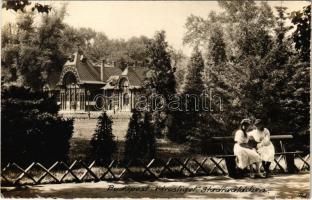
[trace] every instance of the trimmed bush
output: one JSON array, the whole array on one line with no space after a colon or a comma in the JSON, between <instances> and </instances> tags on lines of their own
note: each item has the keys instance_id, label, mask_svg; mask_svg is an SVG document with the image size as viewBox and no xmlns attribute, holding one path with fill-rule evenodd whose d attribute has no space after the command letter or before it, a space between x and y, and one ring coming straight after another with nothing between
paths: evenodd
<instances>
[{"instance_id":1,"label":"trimmed bush","mask_svg":"<svg viewBox=\"0 0 312 200\"><path fill-rule=\"evenodd\" d=\"M115 153L117 149L117 145L115 139L114 141L115 136L112 133L112 120L107 116L106 112L103 112L99 118L98 117L97 127L93 136L90 143L92 147L91 152L91 156L95 159L98 164L108 164L112 159L113 154Z\"/></svg>"}]
</instances>

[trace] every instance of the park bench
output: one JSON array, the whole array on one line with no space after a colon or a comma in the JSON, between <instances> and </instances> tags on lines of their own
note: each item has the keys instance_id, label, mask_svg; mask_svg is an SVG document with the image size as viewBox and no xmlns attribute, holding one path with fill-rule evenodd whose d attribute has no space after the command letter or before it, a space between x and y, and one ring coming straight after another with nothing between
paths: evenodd
<instances>
[{"instance_id":1,"label":"park bench","mask_svg":"<svg viewBox=\"0 0 312 200\"><path fill-rule=\"evenodd\" d=\"M309 165L308 161L310 154L308 154L304 157L302 156L304 152L300 151L290 151L287 144L291 144L294 138L292 135L271 135L271 140L275 148L276 155L275 158L275 163L270 164L274 166L273 170L279 168L282 172L287 173L296 173L300 171L305 167L309 169L310 165ZM217 167L221 170L223 168L219 165L224 159L225 161L229 176L234 177L237 175L237 171L236 166L235 157L233 154L233 148L235 143L234 140L234 136L229 136L225 137L212 137L210 142L221 149L222 154L214 156L220 158L219 162L215 163ZM295 157L298 157L304 163L298 168L295 164ZM281 160L285 160L286 166L281 165Z\"/></svg>"}]
</instances>

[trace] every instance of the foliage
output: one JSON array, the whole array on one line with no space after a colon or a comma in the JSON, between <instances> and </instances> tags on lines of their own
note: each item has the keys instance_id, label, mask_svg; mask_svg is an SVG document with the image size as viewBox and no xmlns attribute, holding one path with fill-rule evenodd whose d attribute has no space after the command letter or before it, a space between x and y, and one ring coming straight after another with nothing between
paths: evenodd
<instances>
[{"instance_id":1,"label":"foliage","mask_svg":"<svg viewBox=\"0 0 312 200\"><path fill-rule=\"evenodd\" d=\"M115 153L117 149L117 146L116 141L114 141L115 136L112 133L112 120L107 116L106 112L103 112L98 118L97 126L95 132L92 137L90 143L92 147L91 152L91 156L95 159L97 163L102 164L108 164L110 163L112 159L113 153Z\"/></svg>"},{"instance_id":2,"label":"foliage","mask_svg":"<svg viewBox=\"0 0 312 200\"><path fill-rule=\"evenodd\" d=\"M161 31L155 33L154 39L150 41L147 47L149 58L149 66L150 70L148 71L146 79L144 83L144 92L148 99L152 99L155 94L164 96L165 106L168 101L170 96L176 93L175 68L170 65L172 64L171 55L172 49L169 48L168 44L165 39L165 31ZM164 136L169 128L166 125L167 118L170 110L165 107L165 109L161 111L153 111L152 115L154 123L154 131L157 136L159 135ZM162 102L159 100L148 106L151 108L154 105L158 105Z\"/></svg>"},{"instance_id":3,"label":"foliage","mask_svg":"<svg viewBox=\"0 0 312 200\"><path fill-rule=\"evenodd\" d=\"M285 8L278 7L277 27L275 28L276 34L276 40L273 45L273 47L265 58L261 62L258 68L254 69L251 74L250 80L246 86L245 90L246 96L246 103L249 113L265 120L273 133L283 132L295 134L305 133L308 129L309 113L308 115L309 94L308 90L309 86L309 79L308 72L309 68L307 63L301 63L297 58L298 56L293 54L289 41L285 38L286 34L290 27L285 27L284 22L285 18L284 17Z\"/></svg>"},{"instance_id":4,"label":"foliage","mask_svg":"<svg viewBox=\"0 0 312 200\"><path fill-rule=\"evenodd\" d=\"M146 66L148 62L147 47L150 39L144 36L137 37L133 37L126 41L122 39L117 39L109 40L105 34L97 32L94 37L91 38L91 42L89 46L85 47L89 57L95 62L101 60L105 60L108 62L114 62L116 66L122 69L129 65L130 66L134 65L137 66Z\"/></svg>"},{"instance_id":5,"label":"foliage","mask_svg":"<svg viewBox=\"0 0 312 200\"><path fill-rule=\"evenodd\" d=\"M120 39L109 39L106 34L101 32L97 32L89 28L74 28L68 25L65 25L64 33L65 37L64 41L67 45L68 50L71 50L71 52L78 46L83 50L86 55L93 63L98 64L104 60L108 63L112 64L119 68L123 69L127 66L131 66L146 67L149 61L148 62L147 46L150 41L150 39L144 36L136 37L132 37L128 40Z\"/></svg>"},{"instance_id":6,"label":"foliage","mask_svg":"<svg viewBox=\"0 0 312 200\"><path fill-rule=\"evenodd\" d=\"M186 79L185 81L186 85L184 89L184 94L188 94L201 95L203 92L205 88L204 89L203 77L204 65L204 61L200 51L195 47L191 56L190 60L188 64L188 74L186 75Z\"/></svg>"},{"instance_id":7,"label":"foliage","mask_svg":"<svg viewBox=\"0 0 312 200\"><path fill-rule=\"evenodd\" d=\"M300 55L300 56L304 62L310 62L310 46L311 26L311 5L308 6L303 8L303 11L299 11L291 13L291 20L294 25L296 25L296 29L293 33L293 39L295 43L295 48L299 51Z\"/></svg>"},{"instance_id":8,"label":"foliage","mask_svg":"<svg viewBox=\"0 0 312 200\"><path fill-rule=\"evenodd\" d=\"M183 100L182 110L174 112L172 112L173 122L172 126L168 135L169 139L173 141L180 142L186 141L188 137L192 137L197 134L197 132L202 130L202 124L200 123L200 119L203 112L201 108L202 102L202 96L205 89L202 78L204 66L204 62L201 54L197 47L195 48L188 64L188 72L186 76L185 83L184 93L180 96Z\"/></svg>"},{"instance_id":9,"label":"foliage","mask_svg":"<svg viewBox=\"0 0 312 200\"><path fill-rule=\"evenodd\" d=\"M206 51L206 65L204 83L214 94L222 99L222 111L210 114L220 126L215 132L219 135L232 133L241 119L246 117L261 118L265 121L267 126L273 134L287 133L296 135L308 132L309 86L309 76L307 75L309 68L307 63L310 52L310 14L309 7L305 7L303 11L295 12L291 14L292 23L297 26L290 38L287 33L293 26L286 26L287 15L285 7L276 7L277 13L276 18L267 3L257 3L244 0L240 1L220 1L219 5L225 10L220 14L210 13L207 19L191 15L186 22L187 31L184 40L185 44L198 45Z\"/></svg>"},{"instance_id":10,"label":"foliage","mask_svg":"<svg viewBox=\"0 0 312 200\"><path fill-rule=\"evenodd\" d=\"M63 36L62 31L64 28L63 20L66 12L66 7L62 7L62 9L49 13L49 15L41 15L42 22L37 28L34 24L34 14L31 12L18 13L17 21L16 25L10 24L4 29L2 38L5 38L3 45L2 54L3 52L1 63L3 67L4 74L2 75L5 82L10 83L15 82L21 85L29 86L34 90L42 90L43 86L48 82L51 75L56 73L60 73L62 67L66 60L66 54L63 47ZM38 77L35 80L34 77Z\"/></svg>"},{"instance_id":11,"label":"foliage","mask_svg":"<svg viewBox=\"0 0 312 200\"><path fill-rule=\"evenodd\" d=\"M310 85L310 78L309 74L310 70L310 64L306 62L304 63L294 63L290 69L290 75L291 73L290 79L288 83L285 87L283 92L284 92L285 98L281 100L281 106L284 112L287 117L286 121L288 122L286 126L287 130L286 131L300 135L304 134L309 136L309 120L310 115L309 113L310 91L309 93Z\"/></svg>"},{"instance_id":12,"label":"foliage","mask_svg":"<svg viewBox=\"0 0 312 200\"><path fill-rule=\"evenodd\" d=\"M262 57L266 54L269 49L270 45L270 38L269 33L270 29L274 26L274 16L272 11L270 7L266 2L262 2L257 5L255 1L243 0L238 1L219 1L219 5L226 11L219 16L225 22L226 26L226 33L228 40L228 46L231 50L231 54L234 58L239 59L242 57L254 56L258 56Z\"/></svg>"},{"instance_id":13,"label":"foliage","mask_svg":"<svg viewBox=\"0 0 312 200\"><path fill-rule=\"evenodd\" d=\"M165 40L165 32L161 31L156 33L153 40L149 43L148 48L148 53L150 60L150 66L151 70L150 70L148 79L146 87L154 89L156 93L164 95L167 100L168 96L176 93L175 89L176 83L175 79L174 74L175 69L171 65L171 60L168 43Z\"/></svg>"},{"instance_id":14,"label":"foliage","mask_svg":"<svg viewBox=\"0 0 312 200\"><path fill-rule=\"evenodd\" d=\"M58 108L55 97L48 97L47 93L36 92L32 92L28 89L11 86L11 87L2 89L2 102L1 106L2 110L2 145L1 149L3 162L17 162L23 164L35 161L46 163L51 163L60 160L66 161L67 159L69 148L69 141L73 132L73 119L65 120L57 116Z\"/></svg>"},{"instance_id":15,"label":"foliage","mask_svg":"<svg viewBox=\"0 0 312 200\"><path fill-rule=\"evenodd\" d=\"M226 53L226 46L224 40L223 30L218 26L213 26L213 32L212 32L208 42L208 58L214 65L218 65L225 62L227 58Z\"/></svg>"},{"instance_id":16,"label":"foliage","mask_svg":"<svg viewBox=\"0 0 312 200\"><path fill-rule=\"evenodd\" d=\"M241 57L255 56L259 56L263 57L269 48L270 47L269 34L269 30L274 26L274 17L271 9L266 2L262 2L258 5L253 1L239 0L241 1L219 1L219 6L225 10L219 15L213 12L209 14L207 19L192 15L187 18L186 26L187 30L184 39L184 43L194 46L198 45L203 46L208 46L209 40L212 36L212 35L219 34L222 29L226 45L226 55L233 60L241 59Z\"/></svg>"},{"instance_id":17,"label":"foliage","mask_svg":"<svg viewBox=\"0 0 312 200\"><path fill-rule=\"evenodd\" d=\"M175 50L174 48L170 47L169 46L168 53L170 54L171 62L171 67L175 69L174 76L175 74L176 86L176 91L177 93L181 93L183 89L184 85L184 81L187 69L187 56L183 54L184 53L180 50Z\"/></svg>"},{"instance_id":18,"label":"foliage","mask_svg":"<svg viewBox=\"0 0 312 200\"><path fill-rule=\"evenodd\" d=\"M155 157L155 137L152 130L151 119L150 114L146 112L144 113L140 113L140 112L136 110L132 110L132 116L130 120L125 143L125 155L124 157L126 162L133 160L134 165L136 163L134 159L138 159L147 160Z\"/></svg>"},{"instance_id":19,"label":"foliage","mask_svg":"<svg viewBox=\"0 0 312 200\"><path fill-rule=\"evenodd\" d=\"M2 8L6 8L6 10L12 9L13 10L16 12L19 11L25 12L25 9L26 7L32 5L30 4L32 3L27 0L4 0L2 4ZM34 3L36 4L32 6L31 9L33 11L37 10L40 13L49 13L51 10L52 9L51 6L38 3Z\"/></svg>"},{"instance_id":20,"label":"foliage","mask_svg":"<svg viewBox=\"0 0 312 200\"><path fill-rule=\"evenodd\" d=\"M16 24L10 23L6 24L2 30L2 78L5 83L12 84L12 83L29 86L34 90L41 90L46 83L50 83L53 78L59 74L66 60L77 48L77 46L85 52L87 57L95 64L100 64L104 59L108 63L113 64L117 67L123 69L127 66L132 65L147 67L149 63L148 46L151 40L145 36L133 37L128 40L118 39L109 39L104 33L95 31L89 28L74 28L64 23L64 18L66 14L66 4L60 10L53 9L49 14L43 14L39 16L42 21L38 24L34 24L35 13L27 10L17 13ZM33 77L39 77L34 80Z\"/></svg>"}]
</instances>

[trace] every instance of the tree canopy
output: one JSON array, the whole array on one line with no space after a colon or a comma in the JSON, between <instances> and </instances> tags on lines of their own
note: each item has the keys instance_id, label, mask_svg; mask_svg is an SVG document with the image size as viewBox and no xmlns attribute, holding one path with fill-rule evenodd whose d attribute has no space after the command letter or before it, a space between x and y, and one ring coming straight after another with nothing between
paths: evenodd
<instances>
[{"instance_id":1,"label":"tree canopy","mask_svg":"<svg viewBox=\"0 0 312 200\"><path fill-rule=\"evenodd\" d=\"M213 116L219 116L219 122L225 126L229 134L233 131L241 119L246 117L255 118L262 118L273 133L285 132L295 134L299 134L308 129L308 122L309 116L307 112L309 107L308 100L309 76L305 75L309 69L310 41L310 6L304 7L302 11L287 13L286 7L276 7L277 15L273 15L273 10L266 2L242 1L219 1L219 5L224 10L220 13L211 12L206 19L192 15L186 21L187 30L183 42L192 46L199 45L205 52L205 68L206 74L204 81L208 88L212 89L222 100L222 106L225 112L218 112ZM293 25L286 27L286 20L290 20ZM293 26L296 29L288 35ZM297 78L301 77L300 82Z\"/></svg>"}]
</instances>

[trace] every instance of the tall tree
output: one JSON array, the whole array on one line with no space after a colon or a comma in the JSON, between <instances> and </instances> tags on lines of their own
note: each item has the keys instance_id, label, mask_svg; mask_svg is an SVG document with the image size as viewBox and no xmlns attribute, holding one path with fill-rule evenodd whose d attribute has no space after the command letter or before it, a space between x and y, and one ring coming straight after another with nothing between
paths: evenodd
<instances>
[{"instance_id":1,"label":"tall tree","mask_svg":"<svg viewBox=\"0 0 312 200\"><path fill-rule=\"evenodd\" d=\"M133 164L137 164L137 159L139 159L143 160L147 159L147 160L155 157L155 137L153 133L151 124L150 123L151 119L150 118L150 114L146 112L144 113L134 110L132 111L132 116L130 120L125 143L125 152L124 159L125 157L125 162L129 162L131 159Z\"/></svg>"},{"instance_id":2,"label":"tall tree","mask_svg":"<svg viewBox=\"0 0 312 200\"><path fill-rule=\"evenodd\" d=\"M269 48L270 41L269 34L274 25L274 16L272 11L270 7L266 2L261 2L258 6L255 1L249 0L240 0L238 1L219 1L219 5L226 10L221 15L222 20L226 23L227 35L230 49L233 49L232 54L236 58L252 56L258 56L263 57L267 52Z\"/></svg>"},{"instance_id":3,"label":"tall tree","mask_svg":"<svg viewBox=\"0 0 312 200\"><path fill-rule=\"evenodd\" d=\"M148 47L148 52L150 60L150 69L151 67L150 75L148 81L148 86L154 89L157 94L161 94L168 98L168 95L175 94L176 92L176 83L174 75L174 68L172 68L171 63L170 53L168 51L168 44L165 39L165 31L161 31L156 33L154 39L150 43Z\"/></svg>"},{"instance_id":4,"label":"tall tree","mask_svg":"<svg viewBox=\"0 0 312 200\"><path fill-rule=\"evenodd\" d=\"M17 82L22 85L28 86L35 90L42 90L43 85L46 83L51 73L60 72L62 66L66 60L66 56L63 50L62 45L63 36L62 31L64 27L63 21L66 10L66 6L64 6L59 10L54 10L47 15L47 14L42 15L42 22L38 27L33 24L34 13L26 11L18 14L17 21L15 26L10 26L9 33L10 39L8 39L6 44L3 44L3 55L2 64L6 71L10 73L10 78L6 81L13 82ZM32 77L38 77L35 79Z\"/></svg>"},{"instance_id":5,"label":"tall tree","mask_svg":"<svg viewBox=\"0 0 312 200\"><path fill-rule=\"evenodd\" d=\"M148 56L149 58L148 51L148 45L150 41L150 39L145 36L142 36L138 37L133 37L128 40L127 41L126 45L127 53L129 57L129 65L133 65L146 66L148 63Z\"/></svg>"},{"instance_id":6,"label":"tall tree","mask_svg":"<svg viewBox=\"0 0 312 200\"><path fill-rule=\"evenodd\" d=\"M207 56L210 61L211 61L213 65L218 65L225 62L227 58L226 55L226 46L224 41L224 37L223 30L218 26L214 26L213 32L210 36L208 42L208 46L207 50L208 56Z\"/></svg>"},{"instance_id":7,"label":"tall tree","mask_svg":"<svg viewBox=\"0 0 312 200\"><path fill-rule=\"evenodd\" d=\"M285 37L286 33L290 30L291 27L285 26L285 8L281 7L277 7L278 16L276 17L275 36L275 40L270 51L261 61L257 66L251 69L250 78L249 76L250 81L245 85L245 103L250 114L267 119L270 112L273 117L273 112L279 113L281 112L275 109L280 109L277 104L280 97L281 98L280 94L279 94L283 86L282 82L287 80L287 65L289 58L291 54L289 46ZM255 101L254 105L250 104Z\"/></svg>"},{"instance_id":8,"label":"tall tree","mask_svg":"<svg viewBox=\"0 0 312 200\"><path fill-rule=\"evenodd\" d=\"M150 69L147 76L144 86L145 90L145 94L147 95L149 100L153 100L155 94L163 96L165 103L164 107L166 107L160 111L156 110L152 110L155 105L159 105L163 102L161 100L151 101L153 102L149 105L150 111L152 111L154 124L154 131L156 135L163 135L167 133L168 128L165 123L168 119L170 112L166 105L169 101L170 96L176 93L176 82L174 73L176 69L171 66L171 61L170 50L168 44L165 39L165 31L156 32L153 40L149 43L147 48L149 57L149 63Z\"/></svg>"},{"instance_id":9,"label":"tall tree","mask_svg":"<svg viewBox=\"0 0 312 200\"><path fill-rule=\"evenodd\" d=\"M308 75L310 70L310 50L311 18L311 5L303 7L302 11L298 11L291 13L292 22L295 27L295 30L290 38L294 41L297 52L288 59L288 68L287 75L288 80L283 82L285 87L279 92L282 94L279 103L284 114L283 119L288 122L285 127L284 125L285 131L292 133L296 138L301 137L303 138L299 143L298 147L305 147L301 144L306 144L306 149L302 150L308 150L309 146L309 120L310 84L310 76Z\"/></svg>"},{"instance_id":10,"label":"tall tree","mask_svg":"<svg viewBox=\"0 0 312 200\"><path fill-rule=\"evenodd\" d=\"M205 89L203 79L204 61L201 53L197 47L195 47L191 56L190 60L188 64L188 72L186 76L185 85L183 96L185 99L185 104L186 108L185 113L184 126L180 128L184 129L187 139L193 143L201 137L203 129L202 130L203 125L201 122L203 113L202 106L203 96L202 96ZM195 99L193 98L195 95Z\"/></svg>"},{"instance_id":11,"label":"tall tree","mask_svg":"<svg viewBox=\"0 0 312 200\"><path fill-rule=\"evenodd\" d=\"M294 54L290 38L287 38L287 32L292 28L285 25L285 14L286 8L281 7L277 7L278 15L276 19L275 36L275 40L270 51L264 59L262 59L258 67L252 71L252 75L245 89L245 103L249 113L254 116L263 118L267 123L273 133L286 132L296 135L307 132L308 116L308 108L309 94L308 90L309 84L309 76L307 76L309 68L308 63L302 62L302 56Z\"/></svg>"},{"instance_id":12,"label":"tall tree","mask_svg":"<svg viewBox=\"0 0 312 200\"><path fill-rule=\"evenodd\" d=\"M172 141L178 142L182 142L193 138L194 135L199 134L196 132L201 132L200 118L203 112L202 107L203 94L205 89L203 81L204 60L199 49L195 47L192 54L188 64L187 69L188 73L186 74L184 91L182 95L181 94L183 104L181 105L183 110L179 111L173 112L174 117L172 127L170 128L170 132L168 136Z\"/></svg>"},{"instance_id":13,"label":"tall tree","mask_svg":"<svg viewBox=\"0 0 312 200\"><path fill-rule=\"evenodd\" d=\"M226 53L227 57L232 59L242 59L239 57L257 56L264 57L270 47L270 39L269 34L274 24L274 15L267 3L263 2L257 5L255 1L247 0L241 0L237 1L219 1L219 5L225 11L220 14L217 14L213 12L209 14L207 19L192 15L187 18L186 25L187 31L183 39L186 44L207 46L211 34L215 33L213 26L215 25L224 28L224 38L227 44Z\"/></svg>"},{"instance_id":14,"label":"tall tree","mask_svg":"<svg viewBox=\"0 0 312 200\"><path fill-rule=\"evenodd\" d=\"M203 79L204 65L204 61L201 53L197 47L195 47L191 56L190 60L188 64L188 72L186 76L184 92L184 94L190 94L201 95L203 92L205 88L204 87Z\"/></svg>"}]
</instances>

